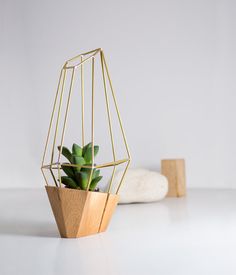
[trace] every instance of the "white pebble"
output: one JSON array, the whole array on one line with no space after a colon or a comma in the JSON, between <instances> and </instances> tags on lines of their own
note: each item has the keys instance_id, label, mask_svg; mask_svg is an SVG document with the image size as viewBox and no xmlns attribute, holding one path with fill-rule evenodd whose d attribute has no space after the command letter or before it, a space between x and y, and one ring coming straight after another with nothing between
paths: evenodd
<instances>
[{"instance_id":1,"label":"white pebble","mask_svg":"<svg viewBox=\"0 0 236 275\"><path fill-rule=\"evenodd\" d=\"M151 171L144 169L129 169L127 172L123 182L120 189L119 196L120 194L120 199L119 203L125 203L146 202L152 202L161 200L167 195L168 189L168 181L166 177L157 172ZM115 191L118 185L123 174L122 170L115 175L112 190Z\"/></svg>"}]
</instances>

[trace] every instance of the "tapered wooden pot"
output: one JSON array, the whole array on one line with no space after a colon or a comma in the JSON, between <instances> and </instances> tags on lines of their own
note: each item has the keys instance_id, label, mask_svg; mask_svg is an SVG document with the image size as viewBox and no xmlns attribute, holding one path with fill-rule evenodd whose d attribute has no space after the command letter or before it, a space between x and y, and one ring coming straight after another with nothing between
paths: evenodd
<instances>
[{"instance_id":1,"label":"tapered wooden pot","mask_svg":"<svg viewBox=\"0 0 236 275\"><path fill-rule=\"evenodd\" d=\"M61 237L66 238L76 238L89 235L98 233L106 230L119 199L119 196L112 194L71 189L65 188L61 188L50 186L46 186L47 193Z\"/></svg>"}]
</instances>

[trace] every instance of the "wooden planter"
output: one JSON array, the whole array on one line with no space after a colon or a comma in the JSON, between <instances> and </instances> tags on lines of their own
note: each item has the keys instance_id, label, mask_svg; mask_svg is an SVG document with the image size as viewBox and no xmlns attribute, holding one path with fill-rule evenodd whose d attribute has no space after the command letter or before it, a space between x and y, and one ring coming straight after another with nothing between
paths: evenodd
<instances>
[{"instance_id":1,"label":"wooden planter","mask_svg":"<svg viewBox=\"0 0 236 275\"><path fill-rule=\"evenodd\" d=\"M65 188L60 188L52 186L45 186L52 209L61 237L66 238L76 238L102 232L106 230L113 213L119 200L119 196L112 194L71 189Z\"/></svg>"}]
</instances>

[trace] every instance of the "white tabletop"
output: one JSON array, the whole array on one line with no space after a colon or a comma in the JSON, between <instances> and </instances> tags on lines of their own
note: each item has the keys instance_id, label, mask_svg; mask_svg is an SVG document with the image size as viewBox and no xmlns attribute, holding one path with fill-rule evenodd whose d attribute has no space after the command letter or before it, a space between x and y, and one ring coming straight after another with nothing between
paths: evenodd
<instances>
[{"instance_id":1,"label":"white tabletop","mask_svg":"<svg viewBox=\"0 0 236 275\"><path fill-rule=\"evenodd\" d=\"M8 189L0 191L0 275L12 275L16 274L29 275L79 275L127 275L132 274L153 275L173 275L209 275L214 274L227 275L236 274L236 190L189 190L186 198L174 199L169 198L157 203L122 205L118 206L107 232L78 239L60 239L52 212L44 189Z\"/></svg>"}]
</instances>

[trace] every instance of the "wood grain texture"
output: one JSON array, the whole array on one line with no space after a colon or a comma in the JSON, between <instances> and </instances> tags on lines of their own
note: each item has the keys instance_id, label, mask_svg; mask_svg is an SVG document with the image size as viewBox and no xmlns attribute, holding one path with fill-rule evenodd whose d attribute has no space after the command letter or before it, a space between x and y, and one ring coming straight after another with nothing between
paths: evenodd
<instances>
[{"instance_id":1,"label":"wood grain texture","mask_svg":"<svg viewBox=\"0 0 236 275\"><path fill-rule=\"evenodd\" d=\"M186 187L185 166L185 160L183 159L163 159L165 160L161 160L161 173L165 176L166 176L168 180L169 188L167 196L170 197L178 197L185 196L186 194Z\"/></svg>"},{"instance_id":2,"label":"wood grain texture","mask_svg":"<svg viewBox=\"0 0 236 275\"><path fill-rule=\"evenodd\" d=\"M100 226L99 231L100 232L105 232L108 226L112 216L115 210L119 200L119 195L112 194L108 194L105 208L103 214L103 215Z\"/></svg>"},{"instance_id":3,"label":"wood grain texture","mask_svg":"<svg viewBox=\"0 0 236 275\"><path fill-rule=\"evenodd\" d=\"M87 198L85 206L83 210L81 223L76 237L80 237L98 233L99 232L99 228L101 221L106 202L107 198L107 193L83 191L87 193Z\"/></svg>"},{"instance_id":4,"label":"wood grain texture","mask_svg":"<svg viewBox=\"0 0 236 275\"><path fill-rule=\"evenodd\" d=\"M104 228L106 228L114 210L117 203L115 205L115 197L119 197L116 195L110 195L106 193L99 192L95 192L79 190L64 188L60 188L52 186L45 186L49 199L54 216L58 227L61 237L66 238L75 238L89 235L94 234L100 232L100 225L104 224ZM111 206L112 210L107 209ZM105 222L103 223L103 218L105 219Z\"/></svg>"}]
</instances>

